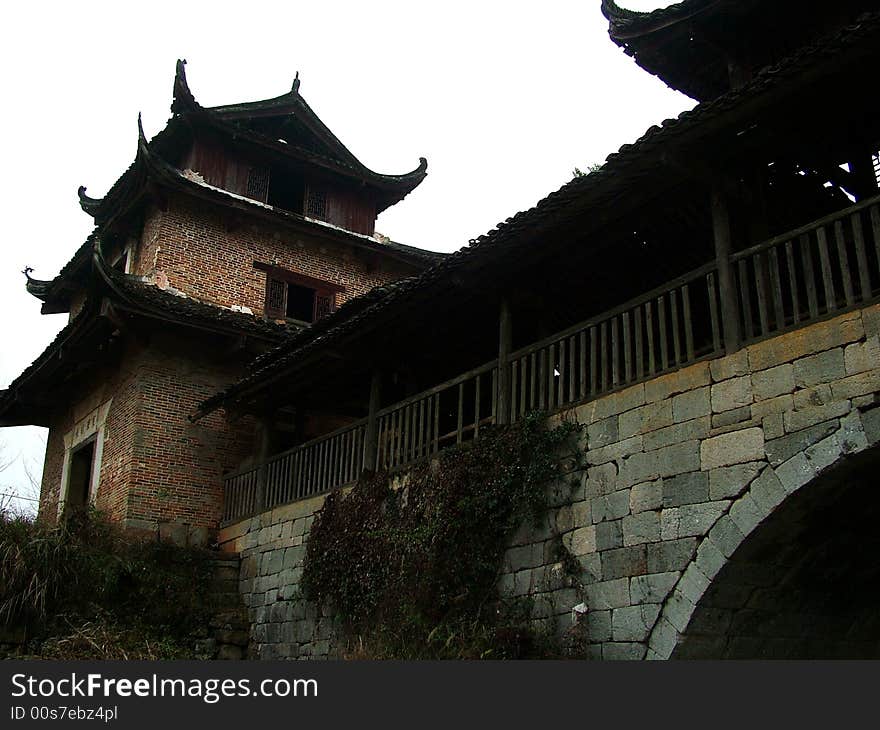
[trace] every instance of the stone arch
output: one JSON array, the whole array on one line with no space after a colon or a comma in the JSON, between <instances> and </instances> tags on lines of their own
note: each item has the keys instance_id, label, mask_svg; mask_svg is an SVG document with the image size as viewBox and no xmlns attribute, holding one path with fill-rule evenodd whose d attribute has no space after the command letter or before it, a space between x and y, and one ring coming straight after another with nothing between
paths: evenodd
<instances>
[{"instance_id":1,"label":"stone arch","mask_svg":"<svg viewBox=\"0 0 880 730\"><path fill-rule=\"evenodd\" d=\"M880 443L869 448L867 442L843 430L831 437L824 451L803 451L779 466L767 465L710 530L667 599L649 637L647 658L880 658L880 614L874 609L880 600L880 496Z\"/></svg>"}]
</instances>

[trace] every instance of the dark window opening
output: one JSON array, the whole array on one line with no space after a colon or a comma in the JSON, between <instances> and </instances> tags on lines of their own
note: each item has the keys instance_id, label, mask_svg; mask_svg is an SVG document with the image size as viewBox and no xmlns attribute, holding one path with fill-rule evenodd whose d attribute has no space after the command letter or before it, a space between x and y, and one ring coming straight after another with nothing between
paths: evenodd
<instances>
[{"instance_id":1,"label":"dark window opening","mask_svg":"<svg viewBox=\"0 0 880 730\"><path fill-rule=\"evenodd\" d=\"M288 318L307 322L311 322L315 320L315 302L316 290L290 283L287 286L287 293L286 314Z\"/></svg>"},{"instance_id":2,"label":"dark window opening","mask_svg":"<svg viewBox=\"0 0 880 730\"><path fill-rule=\"evenodd\" d=\"M85 510L88 506L94 463L95 441L93 440L72 452L70 461L67 494L65 504L65 509L68 513Z\"/></svg>"},{"instance_id":3,"label":"dark window opening","mask_svg":"<svg viewBox=\"0 0 880 730\"><path fill-rule=\"evenodd\" d=\"M306 208L306 215L310 217L321 219L326 219L327 215L327 199L326 192L323 190L310 188L308 192L308 196Z\"/></svg>"},{"instance_id":4,"label":"dark window opening","mask_svg":"<svg viewBox=\"0 0 880 730\"><path fill-rule=\"evenodd\" d=\"M312 282L296 283L309 277L299 277L291 272L274 271L267 275L265 306L265 315L271 319L286 319L311 323L335 311L336 305L336 294L333 288L342 289L331 284L326 284L327 288L317 288L306 284ZM316 279L315 283L321 285Z\"/></svg>"},{"instance_id":5,"label":"dark window opening","mask_svg":"<svg viewBox=\"0 0 880 730\"><path fill-rule=\"evenodd\" d=\"M302 213L304 205L305 188L302 178L298 175L282 168L272 167L267 202L272 206L298 213Z\"/></svg>"},{"instance_id":6,"label":"dark window opening","mask_svg":"<svg viewBox=\"0 0 880 730\"><path fill-rule=\"evenodd\" d=\"M126 271L128 259L128 251L126 250L119 256L113 265L113 269L120 272L125 273Z\"/></svg>"}]
</instances>

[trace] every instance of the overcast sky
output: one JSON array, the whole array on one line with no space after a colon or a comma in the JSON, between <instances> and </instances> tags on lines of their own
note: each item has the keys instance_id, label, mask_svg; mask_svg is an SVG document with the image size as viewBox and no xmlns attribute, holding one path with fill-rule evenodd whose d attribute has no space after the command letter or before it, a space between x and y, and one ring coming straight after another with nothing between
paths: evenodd
<instances>
[{"instance_id":1,"label":"overcast sky","mask_svg":"<svg viewBox=\"0 0 880 730\"><path fill-rule=\"evenodd\" d=\"M5 113L0 118L0 154L6 173L0 181L5 239L0 247L0 386L5 387L41 352L66 322L67 315L40 316L38 301L26 294L21 270L28 264L37 278L52 279L90 232L92 220L79 208L75 189L83 183L91 196L101 197L135 157L137 113L142 112L148 138L158 132L169 118L175 59L185 57L190 88L201 105L214 105L268 98L289 91L295 72L300 71L301 93L321 119L363 163L377 172L404 173L416 167L420 156L428 158L428 177L409 197L380 216L376 229L400 242L451 252L520 210L527 209L569 180L574 167L585 169L640 136L648 127L693 106L693 102L646 73L609 40L599 0L393 2L389 0L298 2L119 2L12 3L4 8L1 54ZM36 428L0 429L0 460L16 460L0 477L0 493L25 487L24 464L40 476L46 431ZM660 0L622 0L630 9L647 10L671 4Z\"/></svg>"}]
</instances>

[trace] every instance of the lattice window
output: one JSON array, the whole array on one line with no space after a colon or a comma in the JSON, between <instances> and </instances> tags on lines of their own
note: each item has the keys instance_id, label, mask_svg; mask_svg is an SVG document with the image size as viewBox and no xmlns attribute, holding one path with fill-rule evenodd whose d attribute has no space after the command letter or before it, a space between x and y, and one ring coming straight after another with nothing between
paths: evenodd
<instances>
[{"instance_id":1,"label":"lattice window","mask_svg":"<svg viewBox=\"0 0 880 730\"><path fill-rule=\"evenodd\" d=\"M335 295L331 293L316 293L315 302L315 321L333 312L335 308L334 303L335 299Z\"/></svg>"},{"instance_id":2,"label":"lattice window","mask_svg":"<svg viewBox=\"0 0 880 730\"><path fill-rule=\"evenodd\" d=\"M327 215L327 207L326 192L323 190L310 188L308 192L306 210L306 215L313 218L326 219Z\"/></svg>"},{"instance_id":3,"label":"lattice window","mask_svg":"<svg viewBox=\"0 0 880 730\"><path fill-rule=\"evenodd\" d=\"M269 169L266 167L251 167L248 172L246 192L246 197L263 202L267 201L269 181Z\"/></svg>"},{"instance_id":4,"label":"lattice window","mask_svg":"<svg viewBox=\"0 0 880 730\"><path fill-rule=\"evenodd\" d=\"M267 276L265 309L267 317L274 318L284 318L286 315L287 283Z\"/></svg>"}]
</instances>

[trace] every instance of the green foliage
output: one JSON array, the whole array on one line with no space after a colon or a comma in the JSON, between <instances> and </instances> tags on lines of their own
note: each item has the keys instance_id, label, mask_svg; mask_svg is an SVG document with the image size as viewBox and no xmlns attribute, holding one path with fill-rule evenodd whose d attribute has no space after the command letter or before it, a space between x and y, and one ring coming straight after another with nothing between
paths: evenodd
<instances>
[{"instance_id":1,"label":"green foliage","mask_svg":"<svg viewBox=\"0 0 880 730\"><path fill-rule=\"evenodd\" d=\"M602 163L589 164L586 172L576 167L572 170L572 177L575 178L584 177L588 175L597 171L603 167Z\"/></svg>"},{"instance_id":2,"label":"green foliage","mask_svg":"<svg viewBox=\"0 0 880 730\"><path fill-rule=\"evenodd\" d=\"M546 483L558 473L561 452L578 426L567 423L547 429L541 414L531 414L514 428L485 430L478 441L441 452L435 461L414 466L395 489L385 472L363 480L347 495L331 493L311 528L301 585L307 598L332 606L353 635L361 636L362 650L373 656L408 658L458 658L535 656L545 652L540 640L528 627L528 605L500 600L495 587L508 537L526 519L537 520L543 514Z\"/></svg>"},{"instance_id":3,"label":"green foliage","mask_svg":"<svg viewBox=\"0 0 880 730\"><path fill-rule=\"evenodd\" d=\"M100 614L125 627L140 627L157 636L181 637L205 620L212 577L209 552L160 542L135 539L94 513L69 519L56 527L16 517L0 516L0 626L26 626L34 633L43 635L57 629L52 623L62 611L68 622L88 619Z\"/></svg>"}]
</instances>

